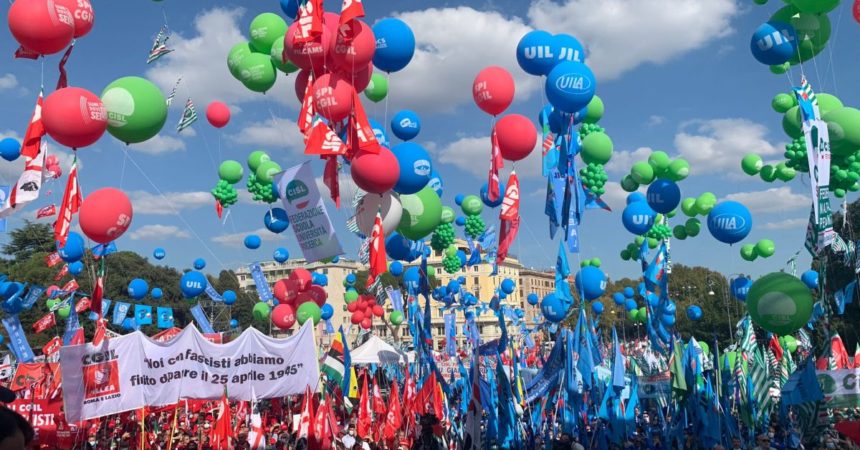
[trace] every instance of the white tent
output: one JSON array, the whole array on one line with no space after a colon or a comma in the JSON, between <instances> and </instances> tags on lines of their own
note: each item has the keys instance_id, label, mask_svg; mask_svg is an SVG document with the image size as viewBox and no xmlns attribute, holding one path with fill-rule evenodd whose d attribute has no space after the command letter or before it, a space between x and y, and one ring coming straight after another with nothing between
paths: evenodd
<instances>
[{"instance_id":1,"label":"white tent","mask_svg":"<svg viewBox=\"0 0 860 450\"><path fill-rule=\"evenodd\" d=\"M374 334L369 340L360 346L350 351L351 364L394 364L406 362L406 356Z\"/></svg>"}]
</instances>

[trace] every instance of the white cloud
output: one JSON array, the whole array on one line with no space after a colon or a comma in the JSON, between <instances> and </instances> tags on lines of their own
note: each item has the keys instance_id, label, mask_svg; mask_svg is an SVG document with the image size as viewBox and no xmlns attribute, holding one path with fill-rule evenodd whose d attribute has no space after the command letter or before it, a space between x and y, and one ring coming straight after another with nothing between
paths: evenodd
<instances>
[{"instance_id":1,"label":"white cloud","mask_svg":"<svg viewBox=\"0 0 860 450\"><path fill-rule=\"evenodd\" d=\"M600 197L615 211L620 211L626 204L626 199L630 193L626 192L621 186L619 182L609 181L604 184L605 193ZM646 187L641 187L637 190L644 194L646 191Z\"/></svg>"},{"instance_id":2,"label":"white cloud","mask_svg":"<svg viewBox=\"0 0 860 450\"><path fill-rule=\"evenodd\" d=\"M131 232L129 235L132 240L161 240L169 238L189 238L190 234L186 231L171 225L166 225L154 224L152 225L145 225L138 228Z\"/></svg>"},{"instance_id":3,"label":"white cloud","mask_svg":"<svg viewBox=\"0 0 860 450\"><path fill-rule=\"evenodd\" d=\"M9 129L1 131L0 132L0 139L4 139L10 137L20 141L22 140L22 136L18 134L18 132L14 130L10 130Z\"/></svg>"},{"instance_id":4,"label":"white cloud","mask_svg":"<svg viewBox=\"0 0 860 450\"><path fill-rule=\"evenodd\" d=\"M214 205L214 199L210 193L201 191L195 192L169 192L162 195L145 191L134 191L130 193L130 197L135 214L164 215L176 215L187 210L202 207L208 205Z\"/></svg>"},{"instance_id":5,"label":"white cloud","mask_svg":"<svg viewBox=\"0 0 860 450\"><path fill-rule=\"evenodd\" d=\"M0 91L7 90L15 89L18 85L18 81L15 75L10 73L6 73L8 74L0 75Z\"/></svg>"},{"instance_id":6,"label":"white cloud","mask_svg":"<svg viewBox=\"0 0 860 450\"><path fill-rule=\"evenodd\" d=\"M666 122L666 118L665 116L657 115L651 115L646 122L646 126L649 127L655 127L661 125Z\"/></svg>"},{"instance_id":7,"label":"white cloud","mask_svg":"<svg viewBox=\"0 0 860 450\"><path fill-rule=\"evenodd\" d=\"M768 130L762 125L742 118L725 118L727 119L695 120L682 124L680 130L675 137L675 145L680 154L691 164L691 172L698 174L707 173L731 173L740 176L740 161L747 153L756 153L763 156L781 154L781 146L770 143L766 138Z\"/></svg>"},{"instance_id":8,"label":"white cloud","mask_svg":"<svg viewBox=\"0 0 860 450\"><path fill-rule=\"evenodd\" d=\"M265 228L260 228L252 231L227 234L212 238L213 242L232 247L239 247L243 245L245 237L251 234L255 234L259 236L262 241L267 241L271 242L280 241L284 239L283 237L270 231Z\"/></svg>"},{"instance_id":9,"label":"white cloud","mask_svg":"<svg viewBox=\"0 0 860 450\"><path fill-rule=\"evenodd\" d=\"M795 218L777 222L773 222L767 223L762 226L763 229L772 230L778 230L805 227L808 222L808 219L799 218Z\"/></svg>"},{"instance_id":10,"label":"white cloud","mask_svg":"<svg viewBox=\"0 0 860 450\"><path fill-rule=\"evenodd\" d=\"M612 173L617 173L628 174L632 165L637 162L647 160L653 150L649 147L641 147L632 151L614 151L610 160L604 167L607 172Z\"/></svg>"},{"instance_id":11,"label":"white cloud","mask_svg":"<svg viewBox=\"0 0 860 450\"><path fill-rule=\"evenodd\" d=\"M490 166L491 142L490 137L464 137L444 145L431 144L427 147L434 157L434 162L452 165L481 179L486 179ZM541 144L539 136L534 149L526 159L513 163L506 160L504 169L500 173L500 177L503 181L514 167L519 177L534 177L541 176Z\"/></svg>"},{"instance_id":12,"label":"white cloud","mask_svg":"<svg viewBox=\"0 0 860 450\"><path fill-rule=\"evenodd\" d=\"M531 29L518 18L508 18L497 12L482 12L466 6L452 8L433 8L396 15L413 29L416 40L416 49L414 57L408 66L391 78L391 106L397 109L403 107L413 108L420 112L450 112L460 105L472 102L471 93L473 80L480 70L488 66L497 65L506 68L513 75L516 85L515 100L524 100L540 87L540 80L525 73L517 65L515 51L517 43Z\"/></svg>"},{"instance_id":13,"label":"white cloud","mask_svg":"<svg viewBox=\"0 0 860 450\"><path fill-rule=\"evenodd\" d=\"M157 155L169 152L182 151L186 149L185 143L181 139L161 134L159 134L148 140L137 144L130 144L129 149L152 155Z\"/></svg>"},{"instance_id":14,"label":"white cloud","mask_svg":"<svg viewBox=\"0 0 860 450\"><path fill-rule=\"evenodd\" d=\"M304 150L304 138L299 130L295 121L285 118L273 117L262 122L253 122L249 124L245 124L239 132L228 136L231 141L246 146L258 146L268 149L286 149L303 152Z\"/></svg>"},{"instance_id":15,"label":"white cloud","mask_svg":"<svg viewBox=\"0 0 860 450\"><path fill-rule=\"evenodd\" d=\"M758 213L771 213L806 208L811 204L811 198L804 195L793 193L788 186L782 186L761 191L739 192L727 195L721 200L731 200L739 202L746 206L752 211Z\"/></svg>"},{"instance_id":16,"label":"white cloud","mask_svg":"<svg viewBox=\"0 0 860 450\"><path fill-rule=\"evenodd\" d=\"M702 1L680 0L566 0L559 3L552 0L537 0L530 5L528 15L534 27L556 33L568 33L578 38L587 49L587 62L601 80L613 79L645 63L661 64L693 50L704 47L733 32L730 21L740 12L736 0L712 0Z\"/></svg>"}]
</instances>

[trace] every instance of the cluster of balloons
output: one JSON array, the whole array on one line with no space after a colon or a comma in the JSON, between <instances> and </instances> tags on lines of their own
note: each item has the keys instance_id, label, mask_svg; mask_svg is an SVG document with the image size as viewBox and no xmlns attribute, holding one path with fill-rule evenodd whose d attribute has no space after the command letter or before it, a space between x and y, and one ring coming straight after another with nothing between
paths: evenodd
<instances>
[{"instance_id":1,"label":"cluster of balloons","mask_svg":"<svg viewBox=\"0 0 860 450\"><path fill-rule=\"evenodd\" d=\"M685 159L679 158L672 160L667 153L658 150L651 153L647 161L642 161L634 163L631 167L629 174L622 178L621 183L621 187L628 192L633 192L639 189L640 185L648 185L657 180L665 180L674 182L678 182L689 176L690 170L690 165Z\"/></svg>"},{"instance_id":2,"label":"cluster of balloons","mask_svg":"<svg viewBox=\"0 0 860 450\"><path fill-rule=\"evenodd\" d=\"M476 239L485 232L486 226L480 214L483 210L483 202L478 196L472 195L464 196L458 195L454 200L461 208L465 216L464 225L465 234L472 239Z\"/></svg>"},{"instance_id":3,"label":"cluster of balloons","mask_svg":"<svg viewBox=\"0 0 860 450\"><path fill-rule=\"evenodd\" d=\"M248 89L257 92L266 92L275 84L278 70L288 73L296 72L297 67L283 58L284 39L288 29L286 22L277 14L266 12L255 17L251 22L249 31L251 38L251 42L245 42L234 45L228 54L227 65L231 75L242 83Z\"/></svg>"},{"instance_id":4,"label":"cluster of balloons","mask_svg":"<svg viewBox=\"0 0 860 450\"><path fill-rule=\"evenodd\" d=\"M796 65L812 59L824 49L831 35L831 22L827 14L839 5L840 0L785 0L788 4L773 14L768 21L758 27L751 38L750 47L754 58L761 63L769 66L774 74L784 74L791 65ZM760 0L756 3L767 3Z\"/></svg>"},{"instance_id":5,"label":"cluster of balloons","mask_svg":"<svg viewBox=\"0 0 860 450\"><path fill-rule=\"evenodd\" d=\"M330 318L333 313L331 306L326 304L327 293L323 286L314 282L322 283L324 281L303 268L296 268L291 271L288 277L277 281L274 286L274 296L278 300L271 311L271 322L277 327L283 330L289 329L298 321L301 326L308 320L313 320L314 325L324 318L324 308L328 311L325 315ZM262 309L261 304L268 308L268 304L261 302L254 307Z\"/></svg>"},{"instance_id":6,"label":"cluster of balloons","mask_svg":"<svg viewBox=\"0 0 860 450\"><path fill-rule=\"evenodd\" d=\"M762 239L754 244L743 244L740 249L740 254L743 259L747 261L753 261L759 257L766 258L771 257L775 252L775 243L769 239Z\"/></svg>"},{"instance_id":7,"label":"cluster of balloons","mask_svg":"<svg viewBox=\"0 0 860 450\"><path fill-rule=\"evenodd\" d=\"M60 165L59 158L55 155L51 154L45 158L45 162L44 171L47 176L52 179L57 179L63 174L62 169Z\"/></svg>"},{"instance_id":8,"label":"cluster of balloons","mask_svg":"<svg viewBox=\"0 0 860 450\"><path fill-rule=\"evenodd\" d=\"M17 0L9 6L8 17L8 23L10 31L22 48L37 55L48 55L60 52L68 46L74 39L82 37L89 33L93 26L94 18L94 13L90 0L56 0L52 1L38 0Z\"/></svg>"},{"instance_id":9,"label":"cluster of balloons","mask_svg":"<svg viewBox=\"0 0 860 450\"><path fill-rule=\"evenodd\" d=\"M261 150L257 150L250 153L247 160L247 165L249 169L249 175L246 183L246 187L251 194L253 200L271 204L276 201L278 197L277 189L273 182L273 177L283 170L279 164L271 160L270 156L265 152Z\"/></svg>"},{"instance_id":10,"label":"cluster of balloons","mask_svg":"<svg viewBox=\"0 0 860 450\"><path fill-rule=\"evenodd\" d=\"M808 323L813 314L813 296L810 287L803 281L792 275L782 272L774 272L757 279L749 288L746 301L748 311L754 323L766 330L781 336L793 333ZM812 283L811 276L807 283Z\"/></svg>"}]
</instances>

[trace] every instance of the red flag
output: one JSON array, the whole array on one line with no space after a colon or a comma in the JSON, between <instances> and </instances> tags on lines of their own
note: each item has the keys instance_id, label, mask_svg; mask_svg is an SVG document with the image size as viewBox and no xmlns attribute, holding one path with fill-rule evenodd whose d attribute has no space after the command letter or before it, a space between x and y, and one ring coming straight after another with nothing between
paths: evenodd
<instances>
[{"instance_id":1,"label":"red flag","mask_svg":"<svg viewBox=\"0 0 860 450\"><path fill-rule=\"evenodd\" d=\"M306 141L305 152L306 155L322 155L326 156L335 155L342 155L346 154L347 147L341 140L337 134L321 120L315 123L311 129Z\"/></svg>"},{"instance_id":2,"label":"red flag","mask_svg":"<svg viewBox=\"0 0 860 450\"><path fill-rule=\"evenodd\" d=\"M54 233L55 241L59 241L60 245L65 245L67 236L69 232L73 214L78 212L82 200L82 196L78 186L77 167L76 158L72 162L72 167L68 176L66 188L60 210L61 213L54 225Z\"/></svg>"},{"instance_id":3,"label":"red flag","mask_svg":"<svg viewBox=\"0 0 860 450\"><path fill-rule=\"evenodd\" d=\"M380 152L380 145L376 139L375 135L367 117L357 93L353 89L353 109L349 121L349 129L350 133L348 141L350 150L353 154L359 151L367 151L376 154Z\"/></svg>"},{"instance_id":4,"label":"red flag","mask_svg":"<svg viewBox=\"0 0 860 450\"><path fill-rule=\"evenodd\" d=\"M61 268L59 272L54 276L54 281L58 281L64 277L69 273L69 269L68 264L64 264Z\"/></svg>"},{"instance_id":5,"label":"red flag","mask_svg":"<svg viewBox=\"0 0 860 450\"><path fill-rule=\"evenodd\" d=\"M69 292L74 292L78 290L79 289L79 285L76 280L72 279L64 285L61 289L62 291Z\"/></svg>"},{"instance_id":6,"label":"red flag","mask_svg":"<svg viewBox=\"0 0 860 450\"><path fill-rule=\"evenodd\" d=\"M313 121L315 114L312 87L314 80L313 74L311 73L308 78L308 83L305 89L302 105L298 118L297 125L302 134L307 136L313 125Z\"/></svg>"},{"instance_id":7,"label":"red flag","mask_svg":"<svg viewBox=\"0 0 860 450\"><path fill-rule=\"evenodd\" d=\"M25 134L20 152L21 155L29 159L35 159L40 152L41 142L42 138L46 133L42 120L42 115L41 113L43 101L43 92L40 91L33 114Z\"/></svg>"},{"instance_id":8,"label":"red flag","mask_svg":"<svg viewBox=\"0 0 860 450\"><path fill-rule=\"evenodd\" d=\"M379 415L387 414L388 409L382 397L380 388L375 381L373 387L372 402L372 406L373 412Z\"/></svg>"},{"instance_id":9,"label":"red flag","mask_svg":"<svg viewBox=\"0 0 860 450\"><path fill-rule=\"evenodd\" d=\"M841 338L837 332L831 338L831 357L835 362L836 369L843 369L851 367L847 351Z\"/></svg>"},{"instance_id":10,"label":"red flag","mask_svg":"<svg viewBox=\"0 0 860 450\"><path fill-rule=\"evenodd\" d=\"M307 386L305 392L303 402L302 410L300 418L297 439L306 438L309 443L313 438L313 433L314 427L312 422L314 418L313 403L313 394L309 386Z\"/></svg>"},{"instance_id":11,"label":"red flag","mask_svg":"<svg viewBox=\"0 0 860 450\"><path fill-rule=\"evenodd\" d=\"M102 259L100 265L99 271L97 272L92 294L91 308L98 316L100 320L102 316L102 303L104 288L104 259Z\"/></svg>"},{"instance_id":12,"label":"red flag","mask_svg":"<svg viewBox=\"0 0 860 450\"><path fill-rule=\"evenodd\" d=\"M369 262L370 266L367 281L367 286L371 285L377 277L387 271L387 263L384 242L384 232L380 213L377 211L373 228L371 232L369 254L370 252L370 258Z\"/></svg>"},{"instance_id":13,"label":"red flag","mask_svg":"<svg viewBox=\"0 0 860 450\"><path fill-rule=\"evenodd\" d=\"M41 208L37 210L36 215L36 219L44 218L46 217L50 217L56 214L56 205L52 204Z\"/></svg>"},{"instance_id":14,"label":"red flag","mask_svg":"<svg viewBox=\"0 0 860 450\"><path fill-rule=\"evenodd\" d=\"M56 89L58 90L64 88L68 87L67 74L65 67L66 64L74 47L74 39L71 45L67 49L60 61L58 68L60 73Z\"/></svg>"},{"instance_id":15,"label":"red flag","mask_svg":"<svg viewBox=\"0 0 860 450\"><path fill-rule=\"evenodd\" d=\"M228 450L230 447L230 441L233 437L231 427L231 415L229 402L226 395L226 387L219 403L219 409L218 416L212 429L210 439L213 450Z\"/></svg>"},{"instance_id":16,"label":"red flag","mask_svg":"<svg viewBox=\"0 0 860 450\"><path fill-rule=\"evenodd\" d=\"M314 40L323 33L323 4L322 0L308 0L299 7L297 22L297 35L295 38L295 43L306 43Z\"/></svg>"},{"instance_id":17,"label":"red flag","mask_svg":"<svg viewBox=\"0 0 860 450\"><path fill-rule=\"evenodd\" d=\"M429 376L425 380L417 396L414 408L419 414L425 414L433 412L426 407L430 406L435 409L435 391L437 382L435 372L431 372Z\"/></svg>"},{"instance_id":18,"label":"red flag","mask_svg":"<svg viewBox=\"0 0 860 450\"><path fill-rule=\"evenodd\" d=\"M223 211L223 207L220 201L221 200L216 199L215 204L215 208L217 216L220 220L222 217Z\"/></svg>"},{"instance_id":19,"label":"red flag","mask_svg":"<svg viewBox=\"0 0 860 450\"><path fill-rule=\"evenodd\" d=\"M33 324L33 328L34 332L39 333L44 331L49 328L56 326L56 320L55 316L53 312L49 312L44 316L39 319Z\"/></svg>"},{"instance_id":20,"label":"red flag","mask_svg":"<svg viewBox=\"0 0 860 450\"><path fill-rule=\"evenodd\" d=\"M407 376L404 385L404 389L403 404L404 410L412 410L417 396L417 388L416 384L414 380L411 376Z\"/></svg>"},{"instance_id":21,"label":"red flag","mask_svg":"<svg viewBox=\"0 0 860 450\"><path fill-rule=\"evenodd\" d=\"M237 404L237 408L235 414L236 422L236 426L234 430L234 435L238 435L240 433L240 429L246 425L246 421L248 417L249 409L249 402L245 401L239 401Z\"/></svg>"},{"instance_id":22,"label":"red flag","mask_svg":"<svg viewBox=\"0 0 860 450\"><path fill-rule=\"evenodd\" d=\"M775 334L771 336L769 346L773 353L777 361L781 361L783 354L783 350L776 335Z\"/></svg>"},{"instance_id":23,"label":"red flag","mask_svg":"<svg viewBox=\"0 0 860 450\"><path fill-rule=\"evenodd\" d=\"M519 210L520 199L519 198L519 185L518 178L514 170L510 176L506 188L505 196L501 206L500 217L499 243L497 253L496 264L499 264L505 260L510 247L517 235L520 221Z\"/></svg>"},{"instance_id":24,"label":"red flag","mask_svg":"<svg viewBox=\"0 0 860 450\"><path fill-rule=\"evenodd\" d=\"M79 300L75 306L75 309L76 313L82 313L90 309L91 304L91 300L89 298L85 297L80 300Z\"/></svg>"},{"instance_id":25,"label":"red flag","mask_svg":"<svg viewBox=\"0 0 860 450\"><path fill-rule=\"evenodd\" d=\"M45 356L50 356L57 352L62 346L62 340L57 335L44 345L42 349Z\"/></svg>"},{"instance_id":26,"label":"red flag","mask_svg":"<svg viewBox=\"0 0 860 450\"><path fill-rule=\"evenodd\" d=\"M372 416L368 388L367 378L366 374L363 378L363 382L359 402L359 407L357 429L357 435L363 439L367 439L371 436L372 428Z\"/></svg>"},{"instance_id":27,"label":"red flag","mask_svg":"<svg viewBox=\"0 0 860 450\"><path fill-rule=\"evenodd\" d=\"M363 7L362 0L343 0L341 12L339 20L339 25L343 25L348 22L356 18L365 16L365 12Z\"/></svg>"},{"instance_id":28,"label":"red flag","mask_svg":"<svg viewBox=\"0 0 860 450\"><path fill-rule=\"evenodd\" d=\"M323 158L326 159L326 164L324 170L323 180L325 185L329 188L331 198L335 202L336 208L340 208L339 182L338 177L338 171L339 173L337 156L328 156Z\"/></svg>"},{"instance_id":29,"label":"red flag","mask_svg":"<svg viewBox=\"0 0 860 450\"><path fill-rule=\"evenodd\" d=\"M384 427L383 435L386 440L394 439L402 424L401 415L401 409L397 383L395 380L391 385L389 404Z\"/></svg>"},{"instance_id":30,"label":"red flag","mask_svg":"<svg viewBox=\"0 0 860 450\"><path fill-rule=\"evenodd\" d=\"M860 343L855 344L855 352L853 362L854 363L853 368L858 369L860 369Z\"/></svg>"},{"instance_id":31,"label":"red flag","mask_svg":"<svg viewBox=\"0 0 860 450\"><path fill-rule=\"evenodd\" d=\"M331 449L334 435L332 427L331 414L330 410L331 408L325 395L323 395L317 408L314 426L313 441L313 445L308 447L311 449Z\"/></svg>"},{"instance_id":32,"label":"red flag","mask_svg":"<svg viewBox=\"0 0 860 450\"><path fill-rule=\"evenodd\" d=\"M93 338L92 343L95 346L100 346L103 341L107 338L105 320L100 318L96 323L96 327ZM98 314L101 315L99 310Z\"/></svg>"},{"instance_id":33,"label":"red flag","mask_svg":"<svg viewBox=\"0 0 860 450\"><path fill-rule=\"evenodd\" d=\"M53 267L63 261L57 252L53 252L48 254L45 257L45 262L48 267Z\"/></svg>"},{"instance_id":34,"label":"red flag","mask_svg":"<svg viewBox=\"0 0 860 450\"><path fill-rule=\"evenodd\" d=\"M28 49L22 46L18 46L20 47L15 51L14 56L15 59L22 58L36 60L42 55L34 51Z\"/></svg>"},{"instance_id":35,"label":"red flag","mask_svg":"<svg viewBox=\"0 0 860 450\"><path fill-rule=\"evenodd\" d=\"M85 338L84 329L82 328L78 328L74 333L72 337L69 342L69 345L81 345L85 343Z\"/></svg>"},{"instance_id":36,"label":"red flag","mask_svg":"<svg viewBox=\"0 0 860 450\"><path fill-rule=\"evenodd\" d=\"M500 196L499 183L499 170L504 167L504 163L498 143L497 133L494 128L491 138L492 145L491 154L491 167L489 172L487 197L492 202L497 201Z\"/></svg>"}]
</instances>

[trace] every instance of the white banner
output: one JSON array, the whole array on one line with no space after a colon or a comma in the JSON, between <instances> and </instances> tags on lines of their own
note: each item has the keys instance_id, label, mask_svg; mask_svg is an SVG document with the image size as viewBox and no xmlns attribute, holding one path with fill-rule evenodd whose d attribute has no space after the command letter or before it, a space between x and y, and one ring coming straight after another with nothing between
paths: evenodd
<instances>
[{"instance_id":1,"label":"white banner","mask_svg":"<svg viewBox=\"0 0 860 450\"><path fill-rule=\"evenodd\" d=\"M108 340L98 347L88 344L64 347L60 350L65 412L70 423L150 406L170 405L182 398L201 399L219 399L226 388L229 399L249 401L253 398L272 398L303 393L308 385L314 390L320 377L312 322L308 320L295 335L284 339L271 338L252 328L247 329L237 339L226 344L212 344L194 326L189 326L167 343L156 342L139 332Z\"/></svg>"},{"instance_id":2,"label":"white banner","mask_svg":"<svg viewBox=\"0 0 860 450\"><path fill-rule=\"evenodd\" d=\"M314 262L340 255L344 253L338 240L322 198L316 184L309 162L292 167L277 175L276 183L283 206L288 215L291 226L307 262Z\"/></svg>"}]
</instances>

